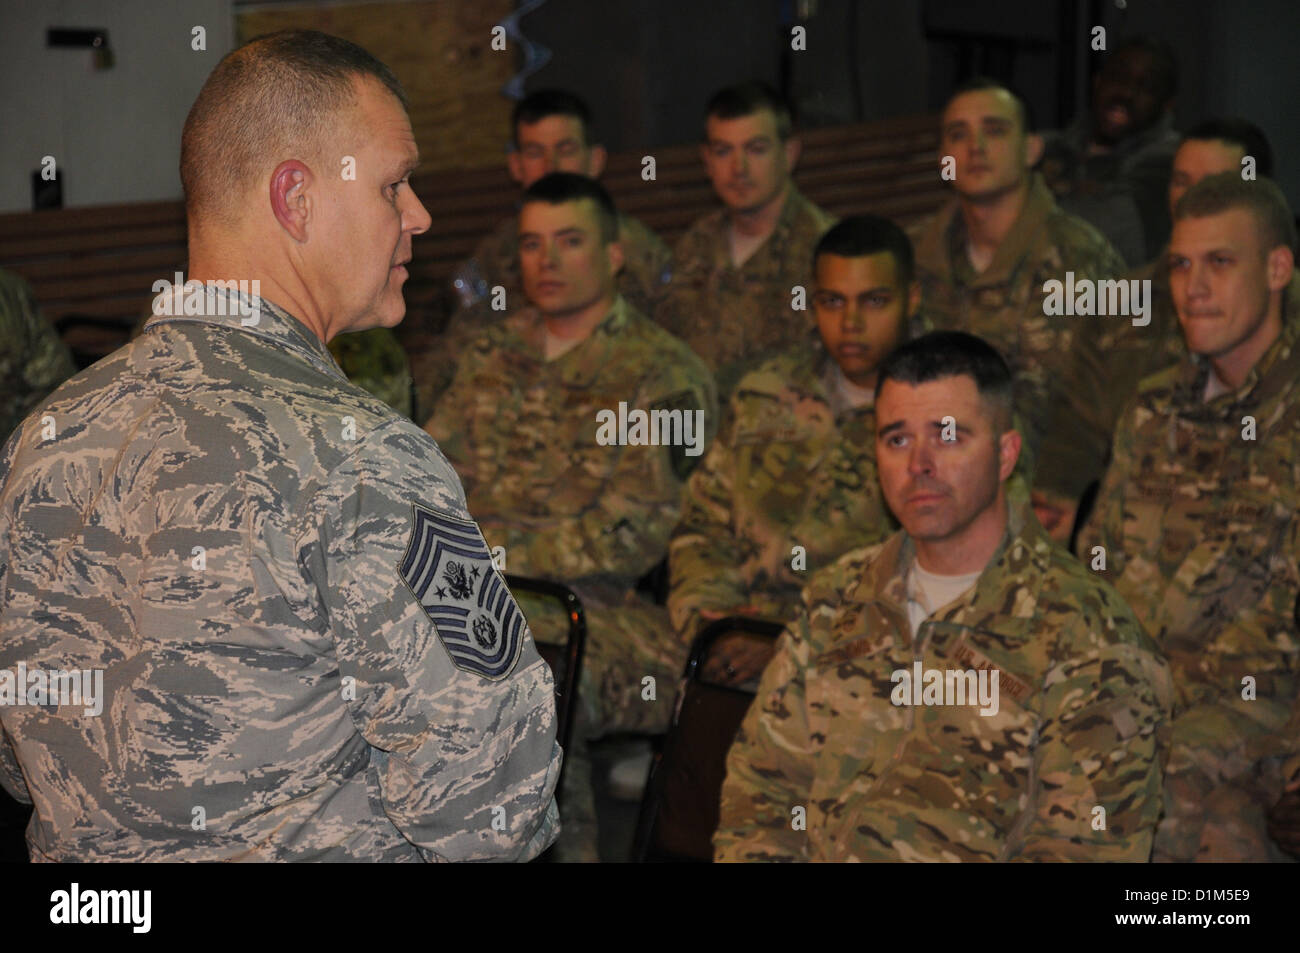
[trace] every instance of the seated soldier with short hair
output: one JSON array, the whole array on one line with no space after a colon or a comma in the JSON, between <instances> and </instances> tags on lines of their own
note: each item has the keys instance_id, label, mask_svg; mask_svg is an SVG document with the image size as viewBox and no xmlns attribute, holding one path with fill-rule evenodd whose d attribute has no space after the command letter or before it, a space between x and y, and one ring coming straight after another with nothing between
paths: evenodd
<instances>
[{"instance_id":1,"label":"seated soldier with short hair","mask_svg":"<svg viewBox=\"0 0 1300 953\"><path fill-rule=\"evenodd\" d=\"M675 246L671 280L656 310L655 320L702 356L716 377L720 399L726 400L742 374L763 359L788 348L802 346L815 335L807 314L794 308L793 286L803 284L814 245L835 219L801 195L790 178L800 155L800 141L794 133L791 106L772 88L756 81L722 89L711 98L705 109L705 140L700 153L716 194L726 207L699 218Z\"/></svg>"},{"instance_id":2,"label":"seated soldier with short hair","mask_svg":"<svg viewBox=\"0 0 1300 953\"><path fill-rule=\"evenodd\" d=\"M582 668L574 750L567 752L561 856L595 859L594 819L585 741L613 731L659 733L671 718L672 689L684 665L687 647L674 638L666 611L635 593L636 582L666 556L668 537L679 516L682 483L716 427L716 396L706 367L688 348L642 315L617 293L615 278L622 256L613 201L594 179L571 173L554 173L538 180L525 193L519 219L520 262L525 290L532 304L484 330L465 350L455 378L426 426L459 474L488 545L502 548L506 572L558 580L574 589L586 607L589 632ZM567 624L548 602L520 595L520 602L538 641L562 641ZM658 688L648 696L644 686L648 676Z\"/></svg>"},{"instance_id":3,"label":"seated soldier with short hair","mask_svg":"<svg viewBox=\"0 0 1300 953\"><path fill-rule=\"evenodd\" d=\"M877 368L891 350L917 328L920 291L913 279L913 252L906 234L894 222L874 216L857 216L840 221L821 238L813 255L811 297L821 335L763 363L740 381L717 439L687 485L682 518L670 543L669 611L682 640L689 643L708 622L730 615L747 615L784 623L792 618L808 575L830 563L845 551L879 541L897 528L879 495L874 462L874 388ZM718 641L703 674L721 684L741 684L758 675L772 653L767 641L737 636Z\"/></svg>"},{"instance_id":4,"label":"seated soldier with short hair","mask_svg":"<svg viewBox=\"0 0 1300 953\"><path fill-rule=\"evenodd\" d=\"M1268 179L1244 181L1236 170L1209 176L1187 191L1175 208L1169 255L1170 290L1188 353L1181 363L1143 379L1116 432L1112 461L1078 550L1100 577L1112 581L1170 661L1176 694L1162 818L1152 859L1172 861L1274 861L1286 859L1268 830L1267 812L1282 800L1300 804L1300 523L1300 282L1294 268L1295 224L1283 193Z\"/></svg>"},{"instance_id":5,"label":"seated soldier with short hair","mask_svg":"<svg viewBox=\"0 0 1300 953\"><path fill-rule=\"evenodd\" d=\"M428 414L455 374L457 359L469 340L511 311L527 305L520 274L517 215L511 215L480 241L470 258L457 268L453 282L458 307L440 338L414 359L422 413ZM539 89L515 104L511 119L511 149L507 157L510 176L524 191L550 172L572 172L598 179L606 166L606 151L596 138L589 106L578 95L561 89ZM672 252L654 232L635 217L618 212L618 238L624 256L617 280L618 292L638 311L649 316L663 291L671 262ZM494 288L504 291L504 308L496 308Z\"/></svg>"},{"instance_id":6,"label":"seated soldier with short hair","mask_svg":"<svg viewBox=\"0 0 1300 953\"><path fill-rule=\"evenodd\" d=\"M1027 503L1013 505L1006 488L1022 443L1013 421L1011 372L993 347L962 332L936 332L900 346L879 369L876 390L876 464L885 501L904 528L879 545L852 551L809 581L798 616L783 634L728 759L714 859L726 861L1148 860L1161 801L1160 736L1171 703L1168 671L1120 596L1047 536Z\"/></svg>"}]
</instances>

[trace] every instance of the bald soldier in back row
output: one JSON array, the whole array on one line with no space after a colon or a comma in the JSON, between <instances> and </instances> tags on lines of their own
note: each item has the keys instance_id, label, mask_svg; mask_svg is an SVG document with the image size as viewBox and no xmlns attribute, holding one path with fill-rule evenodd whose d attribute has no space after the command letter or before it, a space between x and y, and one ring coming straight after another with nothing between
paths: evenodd
<instances>
[{"instance_id":1,"label":"bald soldier in back row","mask_svg":"<svg viewBox=\"0 0 1300 953\"><path fill-rule=\"evenodd\" d=\"M67 382L6 442L0 469L0 786L35 809L26 836L33 861L239 860L373 861L530 860L559 833L554 793L559 773L553 678L492 562L454 471L426 433L344 377L325 345L340 332L399 323L413 237L428 230L431 218L408 184L419 157L399 85L389 69L352 43L311 31L288 31L260 38L222 58L200 92L185 123L181 149L192 281L248 281L245 292L214 287L169 317L155 317L136 340ZM13 673L83 672L81 698L15 700ZM337 174L344 155L356 157L356 179Z\"/></svg>"}]
</instances>

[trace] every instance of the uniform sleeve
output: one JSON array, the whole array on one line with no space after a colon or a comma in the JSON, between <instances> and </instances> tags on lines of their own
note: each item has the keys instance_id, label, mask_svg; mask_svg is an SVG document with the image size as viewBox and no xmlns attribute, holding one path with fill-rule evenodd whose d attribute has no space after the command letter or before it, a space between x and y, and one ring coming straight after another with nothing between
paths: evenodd
<instances>
[{"instance_id":1,"label":"uniform sleeve","mask_svg":"<svg viewBox=\"0 0 1300 953\"><path fill-rule=\"evenodd\" d=\"M1079 628L1066 643L1099 651L1075 651L1049 669L1044 678L1042 719L1033 753L1030 802L1008 841L1012 861L1148 862L1153 844L1156 824L1162 809L1162 779L1172 701L1172 683L1167 667L1141 635L1135 620L1127 614L1111 616L1127 641L1110 640L1096 646L1096 636ZM1023 827L1024 834L1017 848L1015 830ZM1093 619L1093 629L1106 624Z\"/></svg>"},{"instance_id":2,"label":"uniform sleeve","mask_svg":"<svg viewBox=\"0 0 1300 953\"><path fill-rule=\"evenodd\" d=\"M456 661L402 574L401 566L410 547L419 543L415 528L415 504L452 519L468 520L457 477L429 439L410 424L393 419L364 437L311 501L298 550L328 612L342 678L355 680L355 698L347 701L357 730L375 748L383 810L394 824L429 860L530 860L547 847L559 832L554 793L561 756L555 737L554 683L548 666L540 659L525 625L516 663L494 677L478 674Z\"/></svg>"},{"instance_id":3,"label":"uniform sleeve","mask_svg":"<svg viewBox=\"0 0 1300 953\"><path fill-rule=\"evenodd\" d=\"M670 586L667 603L674 629L688 639L698 633L702 609L728 612L749 602L748 588L739 569L742 559L739 543L734 534L732 503L734 487L735 451L734 443L735 419L742 408L733 400L731 413L700 467L690 476L684 495L682 518L673 533L669 548Z\"/></svg>"},{"instance_id":4,"label":"uniform sleeve","mask_svg":"<svg viewBox=\"0 0 1300 953\"><path fill-rule=\"evenodd\" d=\"M16 750L0 719L0 786L14 798L24 804L31 804L32 800L16 757ZM10 528L7 514L0 514L0 594L7 592L6 577L10 557L8 543ZM18 438L14 437L3 444L4 455L0 462L0 490L7 481L18 446Z\"/></svg>"},{"instance_id":5,"label":"uniform sleeve","mask_svg":"<svg viewBox=\"0 0 1300 953\"><path fill-rule=\"evenodd\" d=\"M599 448L616 458L601 486L577 515L482 520L489 541L503 540L512 571L571 580L598 574L610 574L629 579L640 578L664 558L671 533L680 516L683 481L673 458L682 449L657 446L613 446ZM716 402L711 379L697 359L689 371L659 376L650 386L643 388L633 407L648 408L674 399L688 410L703 409L706 432L701 436L703 451L716 424Z\"/></svg>"},{"instance_id":6,"label":"uniform sleeve","mask_svg":"<svg viewBox=\"0 0 1300 953\"><path fill-rule=\"evenodd\" d=\"M1091 567L1094 558L1093 549L1099 545L1104 549L1106 570L1101 577L1113 583L1122 576L1125 564L1125 555L1122 548L1124 525L1123 521L1124 491L1135 460L1134 429L1134 404L1131 400L1120 420L1115 436L1109 466L1101 482L1092 512L1080 532L1077 542L1078 558Z\"/></svg>"},{"instance_id":7,"label":"uniform sleeve","mask_svg":"<svg viewBox=\"0 0 1300 953\"><path fill-rule=\"evenodd\" d=\"M660 294L654 315L656 323L674 335L682 338L692 316L701 313L701 296L707 277L707 248L694 227L679 239L673 251L671 266L671 278Z\"/></svg>"},{"instance_id":8,"label":"uniform sleeve","mask_svg":"<svg viewBox=\"0 0 1300 953\"><path fill-rule=\"evenodd\" d=\"M726 759L726 776L722 788L719 826L713 838L715 862L779 861L792 862L808 859L807 832L793 827L794 807L803 807L807 815L813 775L813 750L807 716L805 682L809 659L809 616L805 609L779 639L773 660L764 671L756 696Z\"/></svg>"},{"instance_id":9,"label":"uniform sleeve","mask_svg":"<svg viewBox=\"0 0 1300 953\"><path fill-rule=\"evenodd\" d=\"M1087 486L1101 476L1111 438L1111 421L1106 409L1106 356L1101 350L1101 321L1130 320L1126 317L1075 317L1066 320L1078 321L1074 344L1062 370L1063 379L1046 382L1046 413L1037 414L1042 424L1039 460L1035 483L1054 499L1076 504ZM1074 255L1066 267L1077 276L1099 281L1122 278L1127 270L1123 260L1108 242L1096 235L1097 241Z\"/></svg>"}]
</instances>

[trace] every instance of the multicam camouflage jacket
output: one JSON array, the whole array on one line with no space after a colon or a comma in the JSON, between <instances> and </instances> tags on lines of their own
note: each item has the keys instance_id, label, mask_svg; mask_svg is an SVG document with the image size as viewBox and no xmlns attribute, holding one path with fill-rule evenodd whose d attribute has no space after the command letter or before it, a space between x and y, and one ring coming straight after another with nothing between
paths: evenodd
<instances>
[{"instance_id":1,"label":"multicam camouflage jacket","mask_svg":"<svg viewBox=\"0 0 1300 953\"><path fill-rule=\"evenodd\" d=\"M682 485L689 467L699 460L683 439L690 435L700 456L716 428L716 399L711 378L700 359L619 297L608 315L581 344L551 361L544 360L544 318L532 308L516 312L478 337L464 353L454 381L426 426L461 476L471 505L491 545L504 547L507 571L569 582L596 576L627 589L664 557L669 535L680 513ZM664 446L662 428L632 429L632 413L657 411L681 421L674 444ZM616 419L612 429L601 422L611 415Z\"/></svg>"},{"instance_id":2,"label":"multicam camouflage jacket","mask_svg":"<svg viewBox=\"0 0 1300 953\"><path fill-rule=\"evenodd\" d=\"M1148 860L1161 803L1161 749L1171 696L1167 669L1118 594L1047 537L1027 506L1012 509L1004 540L972 589L928 617L913 640L908 614L907 580L915 546L902 530L875 547L854 551L810 580L799 616L783 634L728 758L714 858L725 861L776 860ZM995 713L946 695L947 704L895 704L915 698L899 691L917 667L947 681L953 671L998 672Z\"/></svg>"},{"instance_id":3,"label":"multicam camouflage jacket","mask_svg":"<svg viewBox=\"0 0 1300 953\"><path fill-rule=\"evenodd\" d=\"M1177 691L1173 743L1194 745L1206 760L1226 761L1234 751L1252 760L1268 757L1283 759L1285 779L1300 779L1300 496L1300 276L1295 277L1285 294L1283 332L1239 387L1207 402L1203 399L1209 368L1205 359L1193 356L1144 380L1118 427L1112 460L1090 521L1080 536L1080 557L1091 563L1096 545L1104 549L1105 570L1097 576L1113 581L1170 662ZM1253 680L1253 699L1244 698L1247 677Z\"/></svg>"},{"instance_id":4,"label":"multicam camouflage jacket","mask_svg":"<svg viewBox=\"0 0 1300 953\"><path fill-rule=\"evenodd\" d=\"M418 395L417 414L427 417L453 380L461 354L472 340L509 314L529 306L523 290L518 257L517 216L506 219L478 245L473 256L459 266L452 281L459 304L442 333L430 347L412 359ZM670 270L672 252L649 228L631 216L619 214L619 227L625 262L617 280L617 290L634 309L649 315L665 289ZM499 286L505 289L504 308L494 310L492 288Z\"/></svg>"},{"instance_id":5,"label":"multicam camouflage jacket","mask_svg":"<svg viewBox=\"0 0 1300 953\"><path fill-rule=\"evenodd\" d=\"M687 343L714 371L721 400L727 400L743 373L780 350L804 345L817 334L810 310L794 310L793 287L807 285L813 252L818 240L835 221L792 186L772 235L738 268L731 263L728 210L720 209L700 218L679 241L674 251L671 281L655 312L655 321Z\"/></svg>"},{"instance_id":6,"label":"multicam camouflage jacket","mask_svg":"<svg viewBox=\"0 0 1300 953\"><path fill-rule=\"evenodd\" d=\"M6 438L43 398L76 371L71 356L52 326L41 314L34 301L30 287L17 275L0 269L0 440Z\"/></svg>"},{"instance_id":7,"label":"multicam camouflage jacket","mask_svg":"<svg viewBox=\"0 0 1300 953\"><path fill-rule=\"evenodd\" d=\"M800 591L814 571L824 568L848 550L878 542L897 528L881 497L875 469L875 419L872 405L834 410L827 375L835 372L834 362L822 348L810 344L770 360L741 380L724 423L706 458L687 483L682 519L671 538L669 608L675 629L688 640L696 634L702 609L727 614L743 606L753 607L760 618L786 622L794 616Z\"/></svg>"},{"instance_id":8,"label":"multicam camouflage jacket","mask_svg":"<svg viewBox=\"0 0 1300 953\"><path fill-rule=\"evenodd\" d=\"M155 318L140 337L60 388L7 442L0 468L0 784L19 800L35 804L27 841L33 860L527 860L539 854L558 834L554 682L491 562L452 468L426 434L345 378L321 341L299 321L264 299L241 299L256 318L248 327L242 314ZM24 669L101 672L100 708L22 704L12 675Z\"/></svg>"},{"instance_id":9,"label":"multicam camouflage jacket","mask_svg":"<svg viewBox=\"0 0 1300 953\"><path fill-rule=\"evenodd\" d=\"M1001 351L1016 377L1016 404L1028 427L1027 439L1036 462L1035 485L1059 497L1076 500L1089 483L1100 477L1110 436L1079 394L1095 394L1099 386L1090 378L1102 364L1095 350L1105 322L1129 322L1129 317L1046 316L1044 282L1065 279L1067 272L1092 280L1118 278L1125 269L1124 261L1093 227L1059 209L1040 177L1035 174L1024 209L986 270L976 275L967 260L965 230L956 200L936 214L917 242L917 272L923 295L922 308L938 330L962 330L982 337Z\"/></svg>"}]
</instances>

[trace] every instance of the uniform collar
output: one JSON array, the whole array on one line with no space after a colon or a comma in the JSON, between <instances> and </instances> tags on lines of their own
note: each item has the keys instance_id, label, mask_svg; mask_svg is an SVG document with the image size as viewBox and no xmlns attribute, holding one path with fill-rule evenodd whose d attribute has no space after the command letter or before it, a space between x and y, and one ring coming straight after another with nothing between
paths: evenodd
<instances>
[{"instance_id":1,"label":"uniform collar","mask_svg":"<svg viewBox=\"0 0 1300 953\"><path fill-rule=\"evenodd\" d=\"M1027 502L1008 499L1008 523L1001 541L970 592L942 615L945 621L971 610L977 616L1013 615L1021 619L1034 616L1040 579L1050 569L1052 543ZM916 555L914 543L905 530L900 530L885 542L879 555L870 565L860 583L860 602L879 600L903 618L907 617L907 577ZM1013 576L1021 580L1015 605L1006 605L1005 580Z\"/></svg>"},{"instance_id":2,"label":"uniform collar","mask_svg":"<svg viewBox=\"0 0 1300 953\"><path fill-rule=\"evenodd\" d=\"M1176 397L1178 402L1195 417L1197 408L1203 408L1207 416L1220 417L1225 409L1234 414L1236 408L1263 404L1300 376L1300 273L1296 273L1283 294L1282 309L1282 329L1277 339L1251 369L1240 386L1217 397L1207 403L1203 399L1210 368L1209 360L1199 355L1190 355L1184 363Z\"/></svg>"},{"instance_id":3,"label":"uniform collar","mask_svg":"<svg viewBox=\"0 0 1300 953\"><path fill-rule=\"evenodd\" d=\"M765 249L775 247L784 240L794 228L798 218L809 207L810 203L791 182L780 213L772 231L745 263L737 267L731 262L731 248L729 235L730 221L728 210L724 208L718 211L714 231L715 256L720 264L728 268L742 269Z\"/></svg>"},{"instance_id":4,"label":"uniform collar","mask_svg":"<svg viewBox=\"0 0 1300 953\"><path fill-rule=\"evenodd\" d=\"M232 289L210 288L207 294L196 293L184 298L178 298L176 285L156 298L154 316L146 323L145 330L168 324L198 324L226 328L262 339L290 351L324 373L342 380L347 379L325 344L298 319L268 299ZM195 314L158 314L158 307L168 306L175 312L185 307L202 312ZM165 296L169 296L169 305L159 301Z\"/></svg>"},{"instance_id":5,"label":"uniform collar","mask_svg":"<svg viewBox=\"0 0 1300 953\"><path fill-rule=\"evenodd\" d=\"M592 330L586 339L552 361L545 361L545 319L535 307L530 306L518 312L514 330L525 353L540 366L552 366L560 369L564 379L576 384L582 379L593 380L603 371L608 350L615 345L631 322L635 311L620 294L616 296L608 313Z\"/></svg>"},{"instance_id":6,"label":"uniform collar","mask_svg":"<svg viewBox=\"0 0 1300 953\"><path fill-rule=\"evenodd\" d=\"M1030 184L1025 203L1019 215L999 246L990 266L970 283L970 287L993 286L1009 283L1027 255L1047 244L1046 227L1049 216L1057 209L1056 202L1040 173L1030 173ZM960 211L960 200L955 199L939 212L934 224L921 239L918 248L918 259L937 272L946 284L955 284L953 254L965 254L966 234Z\"/></svg>"}]
</instances>

